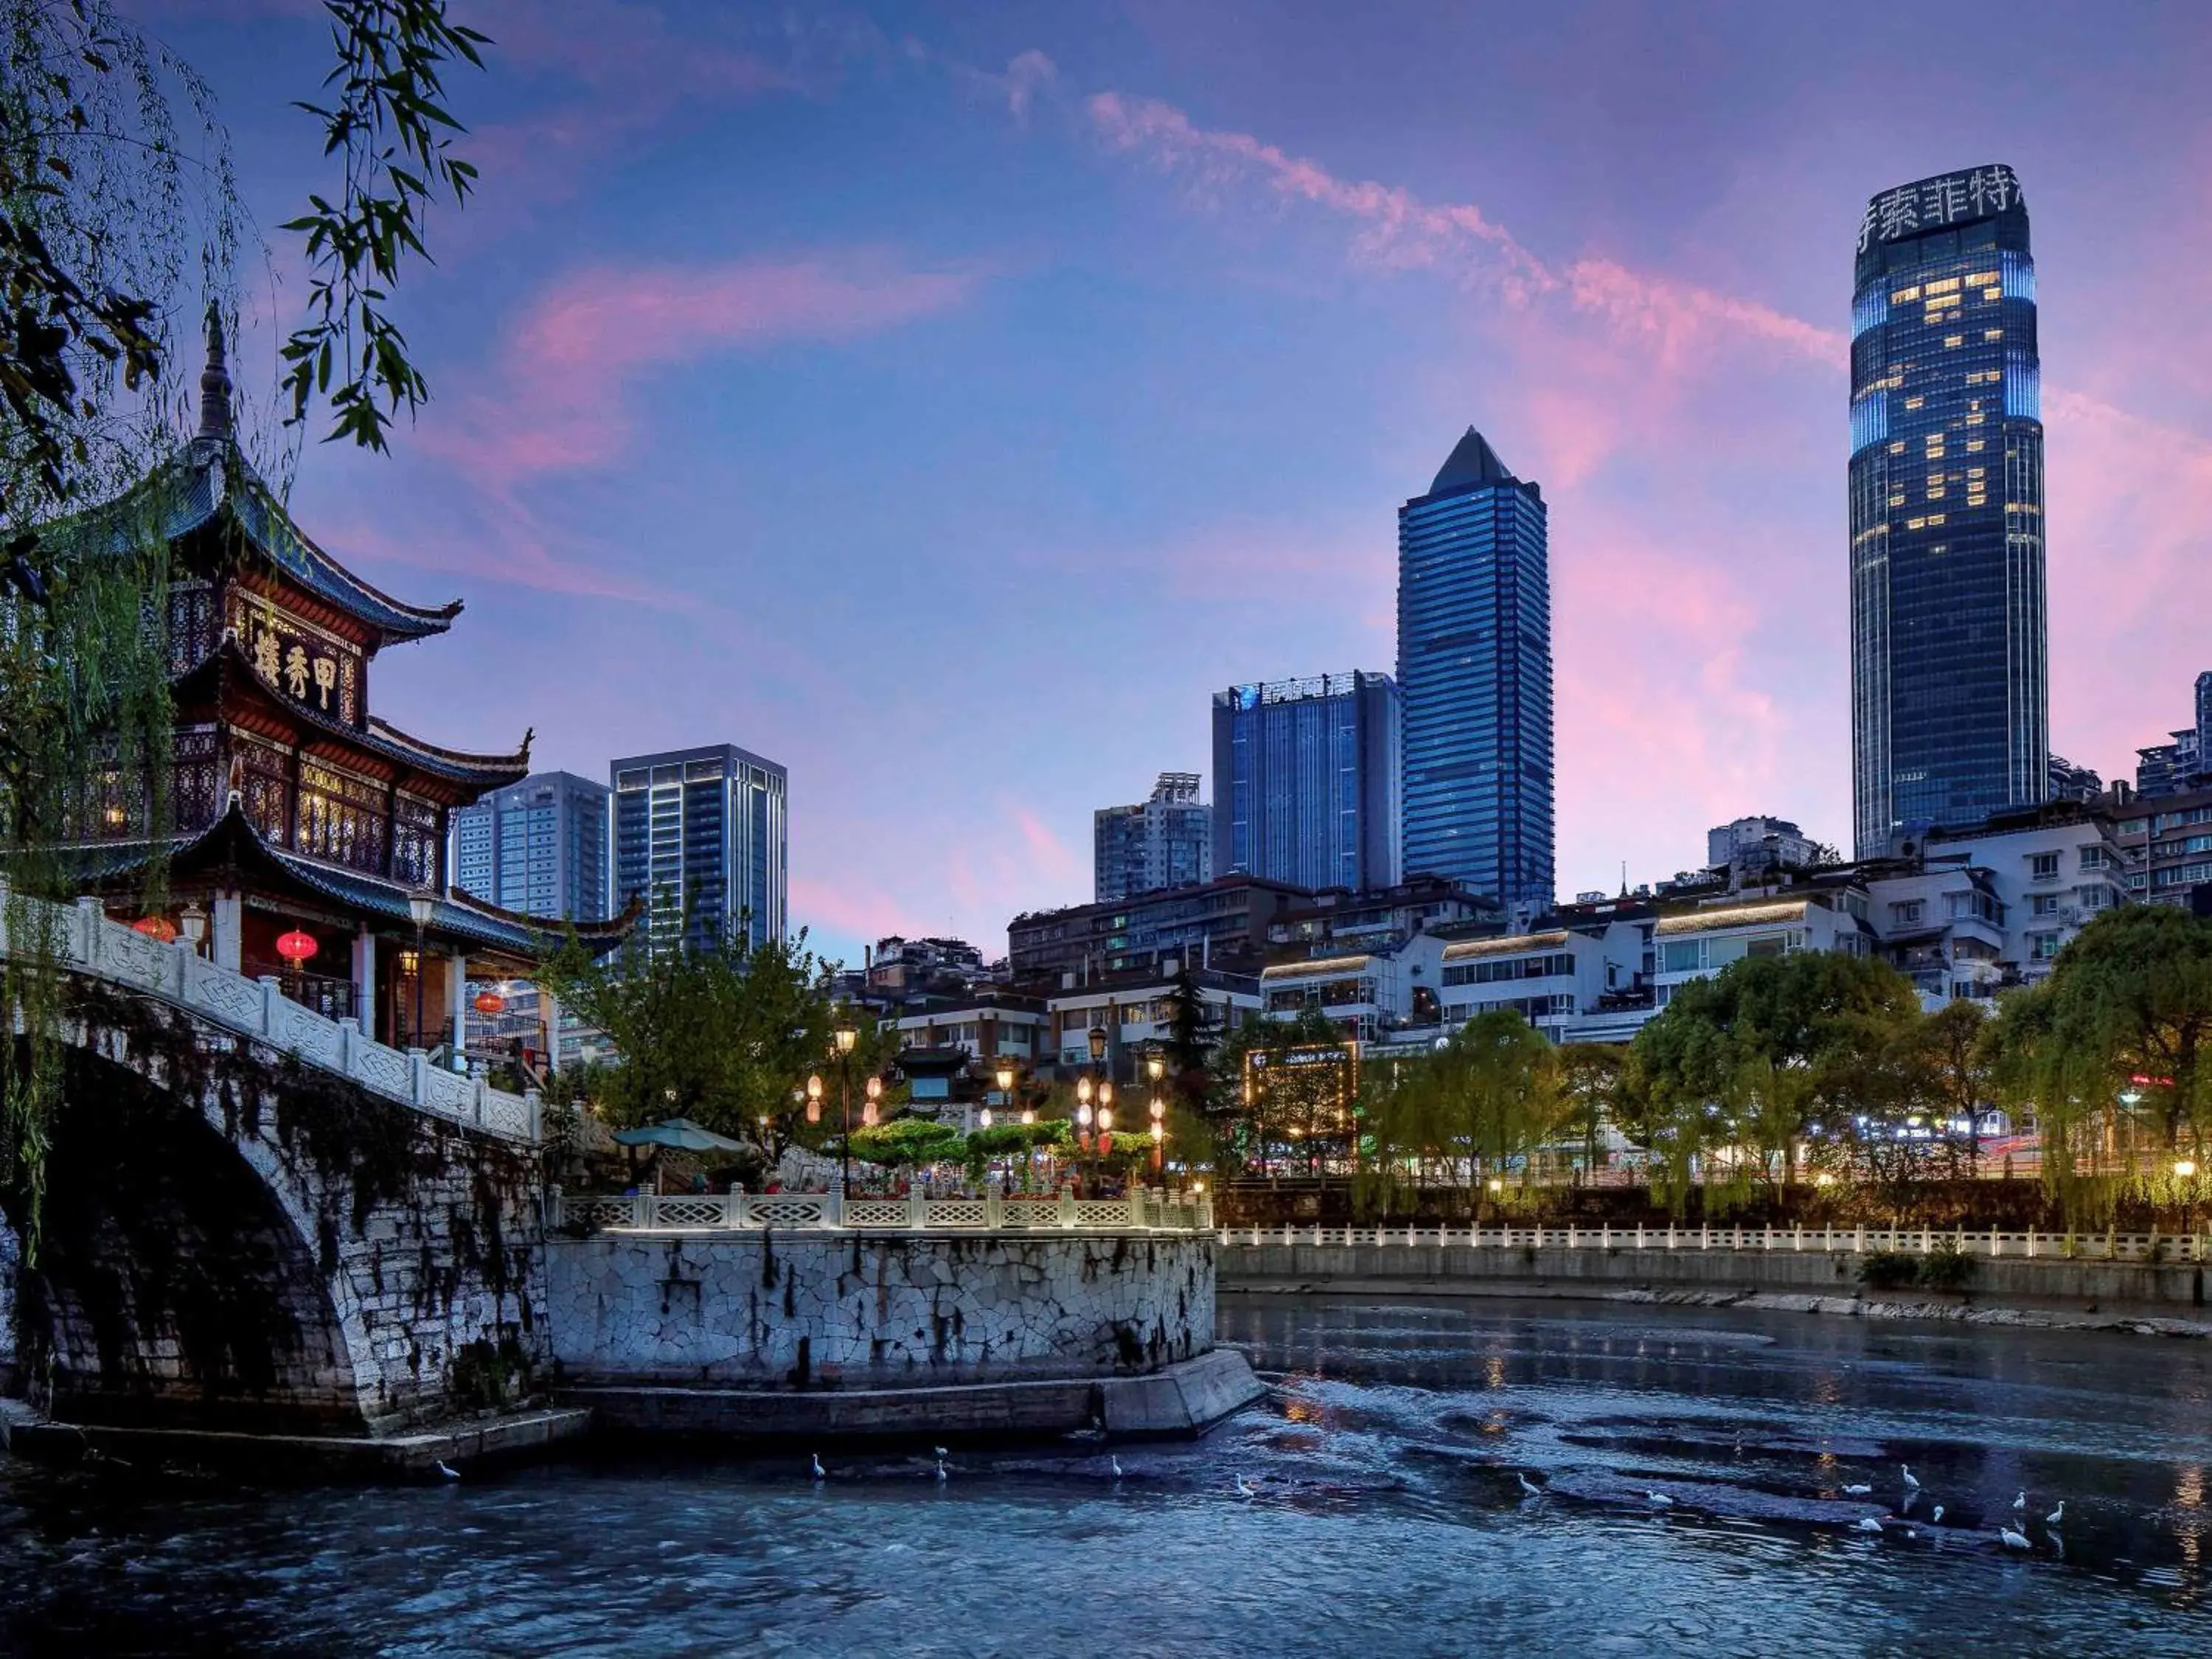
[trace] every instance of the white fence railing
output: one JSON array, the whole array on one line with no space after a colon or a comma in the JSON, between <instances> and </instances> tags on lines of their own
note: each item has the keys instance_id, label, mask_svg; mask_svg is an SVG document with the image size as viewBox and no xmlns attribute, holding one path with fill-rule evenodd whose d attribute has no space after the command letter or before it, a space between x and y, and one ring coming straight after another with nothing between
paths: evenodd
<instances>
[{"instance_id":1,"label":"white fence railing","mask_svg":"<svg viewBox=\"0 0 2212 1659\"><path fill-rule=\"evenodd\" d=\"M1123 1198L1078 1200L1073 1194L939 1198L919 1193L894 1197L846 1197L839 1194L563 1195L556 1189L548 1198L554 1224L571 1228L631 1231L829 1230L930 1231L1049 1231L1205 1233L1214 1230L1210 1200L1206 1195L1141 1192Z\"/></svg>"},{"instance_id":2,"label":"white fence railing","mask_svg":"<svg viewBox=\"0 0 2212 1659\"><path fill-rule=\"evenodd\" d=\"M540 1102L534 1092L517 1097L477 1079L430 1066L422 1050L392 1048L362 1034L355 1019L331 1019L285 998L275 977L250 978L204 959L184 939L166 944L106 917L98 898L85 898L69 907L25 899L23 921L31 927L52 929L64 968L161 1000L228 1032L268 1046L415 1109L507 1139L535 1144L541 1131ZM9 895L0 885L0 956L9 952Z\"/></svg>"},{"instance_id":3,"label":"white fence railing","mask_svg":"<svg viewBox=\"0 0 2212 1659\"><path fill-rule=\"evenodd\" d=\"M1889 1252L1923 1255L1948 1250L1990 1258L2195 1262L2212 1260L2212 1237L2205 1234L2018 1231L1999 1230L1644 1226L1492 1227L1334 1226L1311 1224L1223 1228L1218 1237L1222 1245L1441 1246L1482 1249L1735 1250L1867 1254Z\"/></svg>"}]
</instances>

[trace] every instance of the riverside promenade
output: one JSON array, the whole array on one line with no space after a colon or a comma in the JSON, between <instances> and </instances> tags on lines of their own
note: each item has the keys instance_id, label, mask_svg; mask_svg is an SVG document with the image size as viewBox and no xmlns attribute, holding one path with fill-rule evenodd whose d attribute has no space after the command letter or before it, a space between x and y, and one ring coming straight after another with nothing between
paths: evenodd
<instances>
[{"instance_id":1,"label":"riverside promenade","mask_svg":"<svg viewBox=\"0 0 2212 1659\"><path fill-rule=\"evenodd\" d=\"M1230 1228L1218 1234L1218 1285L1226 1292L1548 1297L1752 1305L1813 1312L2154 1330L2173 1334L2212 1335L2205 1312L2205 1266L2212 1244L2203 1235L1700 1227L1307 1227Z\"/></svg>"}]
</instances>

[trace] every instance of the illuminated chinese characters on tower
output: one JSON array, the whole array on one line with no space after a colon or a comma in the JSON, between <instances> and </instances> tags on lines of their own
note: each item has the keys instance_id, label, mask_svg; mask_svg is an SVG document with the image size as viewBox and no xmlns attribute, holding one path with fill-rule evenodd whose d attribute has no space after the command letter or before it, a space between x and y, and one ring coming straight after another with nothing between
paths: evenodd
<instances>
[{"instance_id":1,"label":"illuminated chinese characters on tower","mask_svg":"<svg viewBox=\"0 0 2212 1659\"><path fill-rule=\"evenodd\" d=\"M1887 191L1869 202L1861 223L1857 248L1863 254L1871 245L2001 214L2022 202L2018 179L2010 167L1998 165L1947 174Z\"/></svg>"}]
</instances>

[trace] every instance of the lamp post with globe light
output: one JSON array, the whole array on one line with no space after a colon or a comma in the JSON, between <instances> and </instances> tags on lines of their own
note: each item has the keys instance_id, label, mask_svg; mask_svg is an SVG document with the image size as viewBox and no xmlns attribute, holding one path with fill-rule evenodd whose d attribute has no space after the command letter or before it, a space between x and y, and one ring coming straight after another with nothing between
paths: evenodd
<instances>
[{"instance_id":1,"label":"lamp post with globe light","mask_svg":"<svg viewBox=\"0 0 2212 1659\"><path fill-rule=\"evenodd\" d=\"M857 1031L850 1025L841 1025L833 1031L833 1046L838 1060L841 1077L841 1102L843 1126L843 1140L841 1149L842 1181L847 1189L850 1187L849 1140L852 1131L850 1091L849 1057L857 1042Z\"/></svg>"},{"instance_id":2,"label":"lamp post with globe light","mask_svg":"<svg viewBox=\"0 0 2212 1659\"><path fill-rule=\"evenodd\" d=\"M423 985L427 967L426 946L427 927L434 915L437 902L435 894L425 888L410 892L407 902L416 936L415 969L414 1047L423 1047Z\"/></svg>"}]
</instances>

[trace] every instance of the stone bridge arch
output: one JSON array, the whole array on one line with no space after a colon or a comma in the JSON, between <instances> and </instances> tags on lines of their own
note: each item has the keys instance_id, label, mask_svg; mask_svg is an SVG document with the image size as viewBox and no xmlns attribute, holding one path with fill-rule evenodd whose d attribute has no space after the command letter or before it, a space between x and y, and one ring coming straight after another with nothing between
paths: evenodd
<instances>
[{"instance_id":1,"label":"stone bridge arch","mask_svg":"<svg viewBox=\"0 0 2212 1659\"><path fill-rule=\"evenodd\" d=\"M15 1310L21 1380L68 1419L336 1432L386 1431L468 1406L506 1403L524 1391L545 1352L539 1192L535 1148L422 1112L158 1000L76 980L37 1259L18 1268Z\"/></svg>"}]
</instances>

